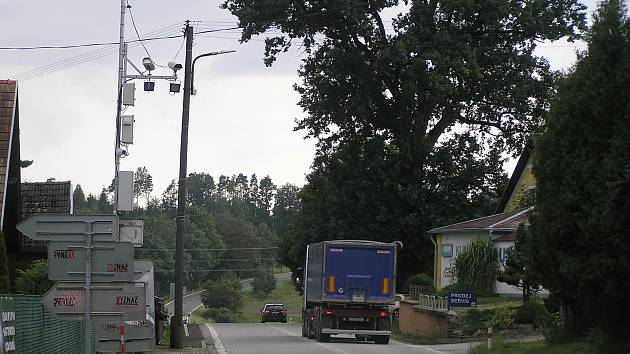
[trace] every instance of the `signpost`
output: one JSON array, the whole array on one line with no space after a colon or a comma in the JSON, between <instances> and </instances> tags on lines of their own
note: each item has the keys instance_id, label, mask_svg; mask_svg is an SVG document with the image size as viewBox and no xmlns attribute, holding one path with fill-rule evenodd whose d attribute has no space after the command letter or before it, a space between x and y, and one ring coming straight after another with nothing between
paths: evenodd
<instances>
[{"instance_id":1,"label":"signpost","mask_svg":"<svg viewBox=\"0 0 630 354\"><path fill-rule=\"evenodd\" d=\"M448 302L449 308L456 307L477 307L477 295L473 293L455 292L448 292Z\"/></svg>"},{"instance_id":2,"label":"signpost","mask_svg":"<svg viewBox=\"0 0 630 354\"><path fill-rule=\"evenodd\" d=\"M30 217L17 225L17 229L33 240L48 241L49 279L60 281L42 298L42 304L52 313L63 320L85 320L86 353L90 352L91 342L91 320L93 316L100 320L112 321L119 330L114 351L125 347L124 330L128 323L130 332L127 336L131 351L138 351L143 346L149 348L149 341L154 344L154 315L147 316L147 311L153 303L153 267L151 263L138 262L140 268L137 272L134 257L134 245L130 242L120 242L120 225L117 215L40 214ZM103 341L97 341L97 345L102 342L108 344L110 332L98 334L105 336ZM112 330L111 322L104 322L103 330ZM147 286L151 287L150 298L147 298Z\"/></svg>"},{"instance_id":3,"label":"signpost","mask_svg":"<svg viewBox=\"0 0 630 354\"><path fill-rule=\"evenodd\" d=\"M95 242L92 246L92 282L130 281L134 280L134 247L132 243L128 242ZM85 244L79 242L53 241L48 244L48 276L50 280L63 281L80 281L84 279L86 275L85 270L85 264L87 256L87 250Z\"/></svg>"},{"instance_id":4,"label":"signpost","mask_svg":"<svg viewBox=\"0 0 630 354\"><path fill-rule=\"evenodd\" d=\"M86 292L82 283L60 282L45 294L42 303L47 310L64 320L82 320L88 318L90 315L102 320L146 320L146 293L144 283L120 282L105 283L92 285L91 292L94 298L90 305L87 295L91 291Z\"/></svg>"}]
</instances>

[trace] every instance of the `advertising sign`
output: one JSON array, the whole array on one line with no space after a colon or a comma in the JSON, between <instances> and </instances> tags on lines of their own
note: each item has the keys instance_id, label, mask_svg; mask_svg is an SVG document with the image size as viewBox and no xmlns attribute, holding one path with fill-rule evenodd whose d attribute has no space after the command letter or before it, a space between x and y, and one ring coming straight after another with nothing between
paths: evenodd
<instances>
[{"instance_id":1,"label":"advertising sign","mask_svg":"<svg viewBox=\"0 0 630 354\"><path fill-rule=\"evenodd\" d=\"M146 320L146 291L144 283L113 282L92 285L91 300L91 315L94 319L107 320ZM59 282L42 298L42 303L47 310L61 319L68 320L83 320L85 313L85 289L84 284Z\"/></svg>"},{"instance_id":2,"label":"advertising sign","mask_svg":"<svg viewBox=\"0 0 630 354\"><path fill-rule=\"evenodd\" d=\"M477 295L473 293L455 292L450 292L448 295L448 303L449 307L477 307Z\"/></svg>"}]
</instances>

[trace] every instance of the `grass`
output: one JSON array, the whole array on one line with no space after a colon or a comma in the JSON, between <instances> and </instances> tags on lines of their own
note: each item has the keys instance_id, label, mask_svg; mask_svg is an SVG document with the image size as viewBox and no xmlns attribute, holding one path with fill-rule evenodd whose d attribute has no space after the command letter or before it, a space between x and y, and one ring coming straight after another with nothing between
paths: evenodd
<instances>
[{"instance_id":1,"label":"grass","mask_svg":"<svg viewBox=\"0 0 630 354\"><path fill-rule=\"evenodd\" d=\"M271 294L263 298L258 298L254 296L250 290L243 290L244 300L244 305L237 322L260 322L260 310L265 303L283 303L287 309L289 323L301 323L301 319L302 297L298 295L291 281L287 280L282 281L277 281L276 289L273 290Z\"/></svg>"},{"instance_id":2,"label":"grass","mask_svg":"<svg viewBox=\"0 0 630 354\"><path fill-rule=\"evenodd\" d=\"M243 305L241 313L237 318L235 322L243 322L247 323L260 322L260 310L265 303L283 303L287 309L289 323L301 323L301 317L302 297L298 295L291 281L287 280L277 281L276 289L273 290L271 294L263 298L258 298L253 295L251 289L247 290L242 290L243 296ZM190 323L195 324L207 323L212 322L207 310L203 305L191 314Z\"/></svg>"},{"instance_id":3,"label":"grass","mask_svg":"<svg viewBox=\"0 0 630 354\"><path fill-rule=\"evenodd\" d=\"M594 354L594 352L588 343L582 342L555 344L549 344L544 342L518 343L513 343L502 341L498 339L493 341L493 349L489 351L486 343L481 344L472 349L471 354L499 353L524 354Z\"/></svg>"}]
</instances>

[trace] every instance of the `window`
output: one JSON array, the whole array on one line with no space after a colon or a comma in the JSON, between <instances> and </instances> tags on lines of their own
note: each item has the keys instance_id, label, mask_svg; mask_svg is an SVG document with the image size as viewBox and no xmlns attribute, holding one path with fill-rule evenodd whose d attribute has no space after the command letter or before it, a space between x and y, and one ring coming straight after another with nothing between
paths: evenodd
<instances>
[{"instance_id":1,"label":"window","mask_svg":"<svg viewBox=\"0 0 630 354\"><path fill-rule=\"evenodd\" d=\"M444 257L452 257L453 255L453 244L442 244L441 247L441 255Z\"/></svg>"}]
</instances>

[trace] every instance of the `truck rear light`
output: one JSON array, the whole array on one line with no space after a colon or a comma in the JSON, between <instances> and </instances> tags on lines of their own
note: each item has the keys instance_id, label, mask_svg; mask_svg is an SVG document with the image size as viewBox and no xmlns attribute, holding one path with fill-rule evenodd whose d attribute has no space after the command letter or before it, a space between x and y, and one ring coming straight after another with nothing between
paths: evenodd
<instances>
[{"instance_id":1,"label":"truck rear light","mask_svg":"<svg viewBox=\"0 0 630 354\"><path fill-rule=\"evenodd\" d=\"M327 309L323 312L327 315L331 315L333 314L333 310L329 309Z\"/></svg>"},{"instance_id":2,"label":"truck rear light","mask_svg":"<svg viewBox=\"0 0 630 354\"><path fill-rule=\"evenodd\" d=\"M383 286L382 291L384 295L387 295L389 291L389 280L388 278L384 278L383 281Z\"/></svg>"},{"instance_id":3,"label":"truck rear light","mask_svg":"<svg viewBox=\"0 0 630 354\"><path fill-rule=\"evenodd\" d=\"M389 317L389 312L385 311L380 311L379 313L379 317Z\"/></svg>"},{"instance_id":4,"label":"truck rear light","mask_svg":"<svg viewBox=\"0 0 630 354\"><path fill-rule=\"evenodd\" d=\"M330 293L334 293L335 291L335 278L334 276L330 276L329 279L329 289L328 289Z\"/></svg>"},{"instance_id":5,"label":"truck rear light","mask_svg":"<svg viewBox=\"0 0 630 354\"><path fill-rule=\"evenodd\" d=\"M308 320L313 321L315 319L314 316L310 316L309 315Z\"/></svg>"}]
</instances>

